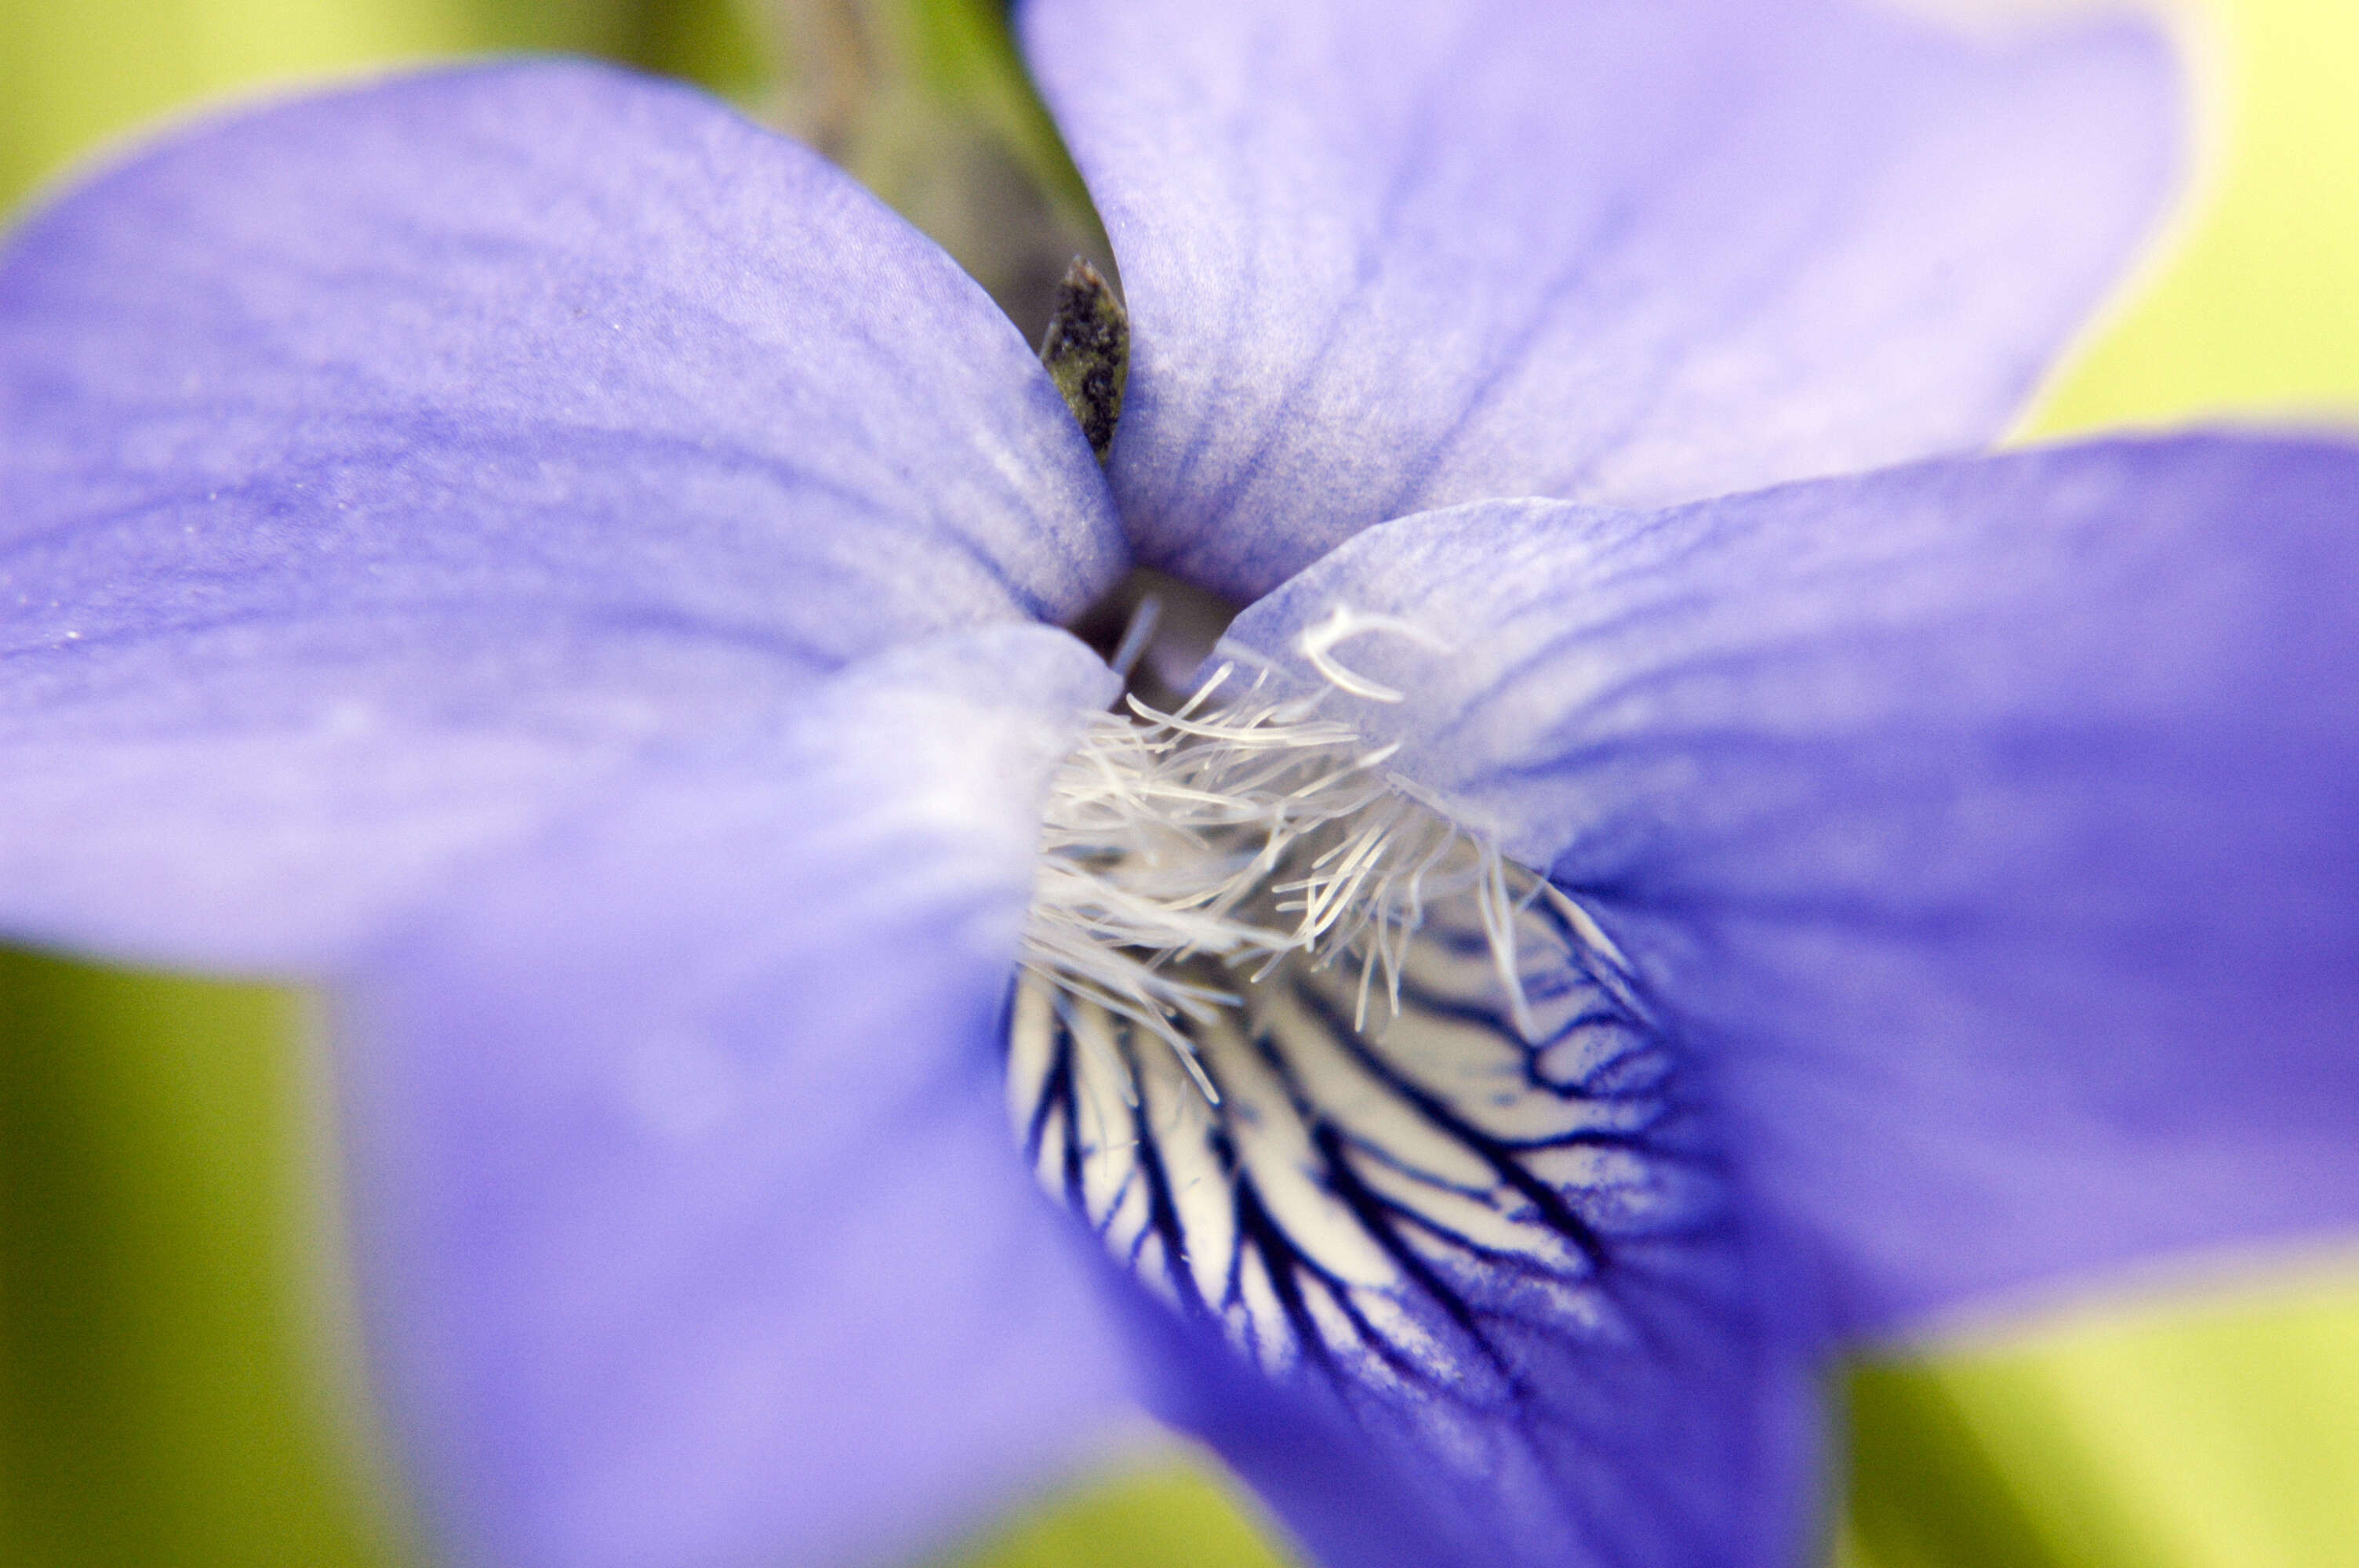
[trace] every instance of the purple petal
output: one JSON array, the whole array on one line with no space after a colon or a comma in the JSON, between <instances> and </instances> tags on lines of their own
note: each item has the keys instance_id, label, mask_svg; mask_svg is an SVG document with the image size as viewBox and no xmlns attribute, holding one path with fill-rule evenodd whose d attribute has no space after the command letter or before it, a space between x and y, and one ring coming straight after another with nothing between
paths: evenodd
<instances>
[{"instance_id":1,"label":"purple petal","mask_svg":"<svg viewBox=\"0 0 2359 1568\"><path fill-rule=\"evenodd\" d=\"M1028 1183L1004 1123L1002 1023L1049 774L1113 678L1077 642L1045 628L965 633L862 665L818 687L775 739L725 761L644 770L614 803L454 887L436 919L376 958L347 998L347 1113L353 1129L363 1260L390 1392L438 1523L464 1558L528 1568L684 1568L881 1561L928 1542L1008 1489L1038 1482L1125 1407L1125 1367L1071 1227Z\"/></svg>"},{"instance_id":2,"label":"purple petal","mask_svg":"<svg viewBox=\"0 0 2359 1568\"><path fill-rule=\"evenodd\" d=\"M1166 1326L1158 1415L1211 1444L1269 1504L1319 1562L1341 1568L1786 1568L1803 1560L1823 1520L1814 1474L1820 1448L1816 1389L1795 1345L1757 1324L1694 1311L1694 1303L1639 1298L1647 1317L1624 1346L1586 1345L1562 1324L1534 1331L1511 1347L1527 1354L1523 1409L1482 1412L1381 1403L1364 1389L1261 1384L1222 1346Z\"/></svg>"},{"instance_id":3,"label":"purple petal","mask_svg":"<svg viewBox=\"0 0 2359 1568\"><path fill-rule=\"evenodd\" d=\"M948 258L822 161L696 94L592 66L538 64L416 76L274 108L180 135L65 197L19 233L0 269L0 921L16 933L178 962L292 967L340 951L464 849L516 832L569 793L644 752L768 719L791 694L837 664L944 627L1073 612L1121 570L1122 546L1086 443L1016 333Z\"/></svg>"},{"instance_id":4,"label":"purple petal","mask_svg":"<svg viewBox=\"0 0 2359 1568\"><path fill-rule=\"evenodd\" d=\"M1237 1027L1193 1030L1193 1077L1161 1043L1092 1033L1086 1015L1049 1015L1019 999L1010 1039L1011 1094L1038 1169L1143 1287L1135 1319L1160 1374L1159 1411L1217 1446L1326 1563L1366 1568L1560 1568L1568 1563L1789 1568L1810 1525L1814 1326L1770 1250L1730 1208L1723 1161L1680 1050L1627 1009L1548 909L1526 912L1521 957L1530 1031L1510 1022L1476 912L1453 898L1438 901L1380 1022L1354 1024L1355 966L1287 965L1256 979L1251 1011Z\"/></svg>"},{"instance_id":5,"label":"purple petal","mask_svg":"<svg viewBox=\"0 0 2359 1568\"><path fill-rule=\"evenodd\" d=\"M1977 445L1998 432L2147 231L2173 177L2175 76L2163 42L2144 24L2116 18L2010 40L1963 38L1885 12L1816 0L1028 0L1026 46L1109 227L1136 328L1136 356L1112 472L1135 541L1152 563L1250 599L1362 527L1419 509L1510 494L1655 505Z\"/></svg>"},{"instance_id":6,"label":"purple petal","mask_svg":"<svg viewBox=\"0 0 2359 1568\"><path fill-rule=\"evenodd\" d=\"M2192 438L2070 448L1812 483L1646 516L1538 502L1473 505L1374 530L1240 619L1235 643L1274 656L1337 606L1402 615L1458 643L1452 656L1375 631L1334 650L1353 675L1411 693L1395 707L1341 698L1375 733L1410 740L1398 763L1593 908L1710 1069L1755 1196L1820 1254L1841 1325L1882 1331L1961 1302L2160 1254L2359 1229L2359 449L2317 442Z\"/></svg>"}]
</instances>

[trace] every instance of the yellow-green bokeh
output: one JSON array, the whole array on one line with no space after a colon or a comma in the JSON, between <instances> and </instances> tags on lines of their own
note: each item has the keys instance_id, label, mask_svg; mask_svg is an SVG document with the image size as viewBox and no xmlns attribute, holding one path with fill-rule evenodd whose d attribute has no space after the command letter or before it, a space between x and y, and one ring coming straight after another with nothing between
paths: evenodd
<instances>
[{"instance_id":1,"label":"yellow-green bokeh","mask_svg":"<svg viewBox=\"0 0 2359 1568\"><path fill-rule=\"evenodd\" d=\"M288 1049L295 1002L270 989L99 973L62 963L0 952L0 1563L27 1568L235 1563L253 1568L362 1568L387 1561L394 1538L387 1517L370 1506L355 1410L331 1399L329 1292L311 1289L312 1226L325 1212L306 1202L302 1059Z\"/></svg>"},{"instance_id":2,"label":"yellow-green bokeh","mask_svg":"<svg viewBox=\"0 0 2359 1568\"><path fill-rule=\"evenodd\" d=\"M333 1346L335 1292L321 1288L310 1137L313 1090L289 1042L293 1003L267 992L100 973L47 959L0 958L0 1563L27 1568L397 1568L400 1537L371 1496ZM2359 1270L2203 1302L2119 1306L1944 1353L1864 1363L1848 1379L1853 1504L1841 1554L1858 1568L2299 1568L2359 1560ZM2359 12L2351 0L2219 0L2208 9L2225 120L2202 211L2136 297L2060 378L2027 432L2044 438L2123 424L2297 413L2359 421ZM427 55L518 47L588 49L750 88L755 30L723 0L0 0L0 201L10 199L99 140L192 100ZM1266 1568L1272 1561L1212 1479L1166 1467L1096 1484L1028 1511L976 1546L962 1568Z\"/></svg>"},{"instance_id":3,"label":"yellow-green bokeh","mask_svg":"<svg viewBox=\"0 0 2359 1568\"><path fill-rule=\"evenodd\" d=\"M2223 415L2359 418L2359 6L2349 0L2215 0L2183 5L2190 42L2206 57L2196 73L2214 112L2201 161L2192 223L2123 312L2073 365L2040 408L2035 428L2057 434L2122 425L2179 423Z\"/></svg>"},{"instance_id":4,"label":"yellow-green bokeh","mask_svg":"<svg viewBox=\"0 0 2359 1568\"><path fill-rule=\"evenodd\" d=\"M749 85L756 68L750 19L734 0L0 0L0 203L5 203L80 156L156 118L220 96L316 81L423 59L490 51L551 50L594 53L691 76L725 89Z\"/></svg>"}]
</instances>

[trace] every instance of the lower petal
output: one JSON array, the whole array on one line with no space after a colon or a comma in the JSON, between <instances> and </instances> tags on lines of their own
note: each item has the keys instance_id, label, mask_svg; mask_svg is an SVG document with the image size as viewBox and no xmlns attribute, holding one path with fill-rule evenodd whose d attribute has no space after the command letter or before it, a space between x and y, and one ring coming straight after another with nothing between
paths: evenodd
<instances>
[{"instance_id":1,"label":"lower petal","mask_svg":"<svg viewBox=\"0 0 2359 1568\"><path fill-rule=\"evenodd\" d=\"M1815 1478L1820 1445L1814 1363L1772 1325L1694 1312L1694 1303L1636 1293L1626 1299L1647 1323L1643 1337L1621 1343L1532 1326L1522 1342L1527 1392L1516 1406L1482 1411L1440 1388L1405 1400L1317 1375L1267 1381L1195 1325L1160 1314L1141 1324L1157 1381L1156 1413L1209 1444L1262 1495L1318 1562L1347 1568L1785 1568L1808 1559L1824 1518Z\"/></svg>"},{"instance_id":2,"label":"lower petal","mask_svg":"<svg viewBox=\"0 0 2359 1568\"><path fill-rule=\"evenodd\" d=\"M931 1544L1007 1489L1036 1484L1127 1408L1125 1366L1066 1225L1027 1184L1003 1129L998 1039L1049 773L1111 677L1062 633L1024 627L962 635L870 662L824 684L775 741L725 762L644 773L607 808L454 889L435 920L384 951L347 989L342 1016L364 1284L386 1390L438 1529L464 1559L545 1568L864 1563Z\"/></svg>"},{"instance_id":3,"label":"lower petal","mask_svg":"<svg viewBox=\"0 0 2359 1568\"><path fill-rule=\"evenodd\" d=\"M1135 1285L1136 1325L1163 1378L1158 1410L1216 1445L1326 1563L1360 1568L1561 1568L1568 1563L1780 1568L1797 1560L1810 1505L1812 1320L1734 1206L1692 1062L1649 1018L1574 910L1520 871L1492 904L1442 845L1386 806L1375 822L1406 843L1381 875L1405 867L1422 921L1397 943L1345 914L1354 943L1231 960L1218 972L1180 954L1163 972L1234 1003L1173 1011L1144 1028L1108 976L1056 989L1036 975L1020 985L1010 1027L1010 1110L1043 1185L1067 1201ZM1331 852L1280 850L1273 895L1228 905L1257 922L1354 894L1309 878L1347 850L1364 870L1378 827L1364 823ZM1175 850L1158 841L1137 891L1177 877ZM1103 793L1121 775L1102 756L1103 772L1076 768L1075 790ZM1245 747L1241 773L1268 774L1273 749ZM1314 790L1289 773L1277 787L1306 814ZM1227 774L1203 767L1197 798L1217 797ZM1503 906L1515 940L1491 935Z\"/></svg>"}]
</instances>

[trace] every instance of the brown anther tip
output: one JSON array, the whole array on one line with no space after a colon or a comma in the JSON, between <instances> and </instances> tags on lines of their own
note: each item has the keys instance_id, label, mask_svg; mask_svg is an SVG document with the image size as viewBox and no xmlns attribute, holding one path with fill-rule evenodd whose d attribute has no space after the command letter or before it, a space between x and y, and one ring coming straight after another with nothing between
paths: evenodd
<instances>
[{"instance_id":1,"label":"brown anther tip","mask_svg":"<svg viewBox=\"0 0 2359 1568\"><path fill-rule=\"evenodd\" d=\"M1104 277L1086 259L1076 256L1059 285L1055 311L1043 337L1038 356L1082 427L1100 462L1104 462L1119 418L1127 371L1129 335L1126 313Z\"/></svg>"}]
</instances>

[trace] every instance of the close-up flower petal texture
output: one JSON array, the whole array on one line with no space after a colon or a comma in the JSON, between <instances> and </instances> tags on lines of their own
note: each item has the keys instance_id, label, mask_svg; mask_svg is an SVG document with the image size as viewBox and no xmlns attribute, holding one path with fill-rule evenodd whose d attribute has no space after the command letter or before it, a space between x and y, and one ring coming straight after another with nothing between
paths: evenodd
<instances>
[{"instance_id":1,"label":"close-up flower petal texture","mask_svg":"<svg viewBox=\"0 0 2359 1568\"><path fill-rule=\"evenodd\" d=\"M1103 464L1030 345L949 256L818 155L686 87L554 59L417 72L198 121L51 195L0 260L0 933L93 957L321 988L375 1391L435 1551L480 1568L849 1568L923 1553L1154 1417L1208 1444L1328 1568L1796 1568L1823 1551L1832 1502L1822 1387L1836 1356L2115 1278L2359 1236L2359 453L2338 433L2194 431L1993 450L2170 215L2189 158L2179 62L2160 29L2121 13L1968 32L1869 0L1027 0L1017 32L1111 238L1133 335L1127 387ZM1153 611L1112 658L1071 633L1143 567L1238 613L1203 668L1125 688Z\"/></svg>"}]
</instances>

